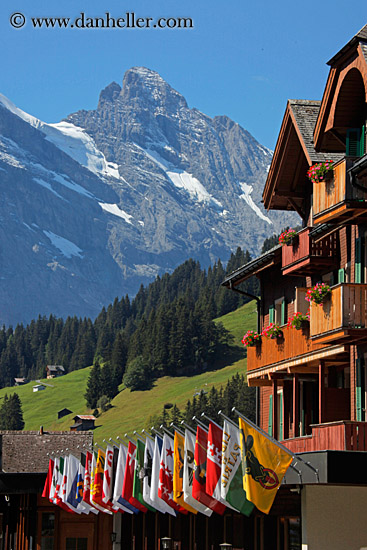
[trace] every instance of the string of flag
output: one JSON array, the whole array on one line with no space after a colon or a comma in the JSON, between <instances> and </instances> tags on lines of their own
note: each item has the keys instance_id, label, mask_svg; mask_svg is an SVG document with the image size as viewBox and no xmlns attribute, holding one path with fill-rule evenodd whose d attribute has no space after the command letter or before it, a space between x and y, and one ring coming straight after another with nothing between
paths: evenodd
<instances>
[{"instance_id":1,"label":"string of flag","mask_svg":"<svg viewBox=\"0 0 367 550\"><path fill-rule=\"evenodd\" d=\"M80 457L66 451L50 456L47 477L42 495L54 504L73 514L123 513L132 514L145 513L149 510L172 515L186 514L223 515L227 508L249 516L255 507L265 513L269 512L283 478L294 457L289 450L263 432L245 417L240 416L238 425L218 411L224 418L223 427L202 413L202 417L208 421L208 426L195 417L197 432L183 422L179 427L171 424L171 431L161 426L161 432L152 428L152 435L143 430L144 436L134 432L135 439L125 436L126 441L109 439L104 448L96 444L90 448L81 448Z\"/></svg>"}]
</instances>

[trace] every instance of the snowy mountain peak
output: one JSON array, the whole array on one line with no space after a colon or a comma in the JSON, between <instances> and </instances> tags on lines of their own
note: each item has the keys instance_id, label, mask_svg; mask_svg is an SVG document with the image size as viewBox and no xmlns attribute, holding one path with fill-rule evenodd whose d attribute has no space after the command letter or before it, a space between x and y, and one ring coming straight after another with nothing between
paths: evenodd
<instances>
[{"instance_id":1,"label":"snowy mountain peak","mask_svg":"<svg viewBox=\"0 0 367 550\"><path fill-rule=\"evenodd\" d=\"M140 100L143 98L155 104L170 103L175 105L176 109L187 108L187 103L183 96L175 90L155 71L142 67L134 67L125 72L123 83L122 95L125 100L129 100L136 99Z\"/></svg>"},{"instance_id":2,"label":"snowy mountain peak","mask_svg":"<svg viewBox=\"0 0 367 550\"><path fill-rule=\"evenodd\" d=\"M157 73L143 67L134 67L125 74L122 87L114 81L101 91L97 109L77 111L59 123L47 124L19 109L4 96L0 96L0 216L1 253L0 323L26 322L40 314L94 316L118 295L136 293L141 283L148 283L157 275L171 270L191 256L205 267L219 258L225 261L238 245L256 255L270 232L278 232L295 221L291 214L264 211L261 201L261 194L272 153L260 144L241 126L225 116L211 118L195 108L189 108L184 98Z\"/></svg>"}]
</instances>

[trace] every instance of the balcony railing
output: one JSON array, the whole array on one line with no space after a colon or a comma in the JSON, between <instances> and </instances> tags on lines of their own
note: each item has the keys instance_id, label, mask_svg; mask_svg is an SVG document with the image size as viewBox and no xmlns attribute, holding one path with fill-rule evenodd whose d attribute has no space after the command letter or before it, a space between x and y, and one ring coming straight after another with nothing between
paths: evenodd
<instances>
[{"instance_id":1,"label":"balcony railing","mask_svg":"<svg viewBox=\"0 0 367 550\"><path fill-rule=\"evenodd\" d=\"M310 337L320 342L341 342L345 340L350 343L356 340L367 340L367 284L347 283L341 283L331 288L331 295L325 299L323 303L319 305L312 303L310 310Z\"/></svg>"},{"instance_id":2,"label":"balcony railing","mask_svg":"<svg viewBox=\"0 0 367 550\"><path fill-rule=\"evenodd\" d=\"M312 435L283 440L283 444L294 453L327 450L346 450L367 451L367 422L340 421L323 424L311 425Z\"/></svg>"},{"instance_id":3,"label":"balcony railing","mask_svg":"<svg viewBox=\"0 0 367 550\"><path fill-rule=\"evenodd\" d=\"M334 223L346 220L367 208L367 192L352 185L347 171L353 164L356 159L348 157L334 164L333 177L329 180L313 184L313 219L314 223L322 223L331 221Z\"/></svg>"},{"instance_id":4,"label":"balcony railing","mask_svg":"<svg viewBox=\"0 0 367 550\"><path fill-rule=\"evenodd\" d=\"M288 360L298 358L323 347L321 343L312 341L309 337L309 329L301 330L297 330L293 328L289 329L282 327L283 335L281 338L273 339L262 337L260 344L247 348L247 370L250 372L259 368L277 364Z\"/></svg>"},{"instance_id":5,"label":"balcony railing","mask_svg":"<svg viewBox=\"0 0 367 550\"><path fill-rule=\"evenodd\" d=\"M316 244L310 236L310 228L304 228L297 235L296 241L291 245L282 247L282 270L284 275L291 274L307 275L315 269L320 269L334 265L336 254L336 246L337 248L336 232L330 235Z\"/></svg>"}]
</instances>

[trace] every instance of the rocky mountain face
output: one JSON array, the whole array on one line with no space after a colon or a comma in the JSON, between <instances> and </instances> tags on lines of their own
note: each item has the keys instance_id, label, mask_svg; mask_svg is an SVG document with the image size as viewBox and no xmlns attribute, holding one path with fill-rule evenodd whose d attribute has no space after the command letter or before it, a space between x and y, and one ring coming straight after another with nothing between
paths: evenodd
<instances>
[{"instance_id":1,"label":"rocky mountain face","mask_svg":"<svg viewBox=\"0 0 367 550\"><path fill-rule=\"evenodd\" d=\"M297 223L291 214L264 212L260 200L272 152L261 145L245 130L226 116L211 118L194 108L189 108L183 96L173 89L154 71L139 67L126 71L122 87L113 82L101 92L96 110L76 112L58 124L47 124L25 113L0 94L0 267L0 322L8 324L27 322L40 314L94 316L117 296L134 293L157 275L171 270L191 256L206 266L219 258L225 260L238 245L256 255L266 237L288 224Z\"/></svg>"}]
</instances>

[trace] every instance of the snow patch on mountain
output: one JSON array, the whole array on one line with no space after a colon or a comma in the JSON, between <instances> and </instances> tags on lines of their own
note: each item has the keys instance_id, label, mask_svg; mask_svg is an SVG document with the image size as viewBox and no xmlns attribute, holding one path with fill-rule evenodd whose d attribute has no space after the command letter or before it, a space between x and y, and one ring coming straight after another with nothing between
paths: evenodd
<instances>
[{"instance_id":1,"label":"snow patch on mountain","mask_svg":"<svg viewBox=\"0 0 367 550\"><path fill-rule=\"evenodd\" d=\"M76 256L82 258L82 250L76 245L72 242L65 238L53 233L54 232L44 230L43 232L49 239L54 247L58 249L65 257L70 258L73 256Z\"/></svg>"},{"instance_id":2,"label":"snow patch on mountain","mask_svg":"<svg viewBox=\"0 0 367 550\"><path fill-rule=\"evenodd\" d=\"M41 128L43 132L47 135L46 139L63 151L80 164L95 174L100 177L112 177L116 179L120 179L117 163L107 162L105 157L102 152L98 150L93 139L81 128L74 125L68 122L63 121L59 123L46 125Z\"/></svg>"},{"instance_id":3,"label":"snow patch on mountain","mask_svg":"<svg viewBox=\"0 0 367 550\"><path fill-rule=\"evenodd\" d=\"M19 117L26 122L37 128L43 123L38 119L16 107L8 98L1 94L0 95L0 104L14 114Z\"/></svg>"},{"instance_id":4,"label":"snow patch on mountain","mask_svg":"<svg viewBox=\"0 0 367 550\"><path fill-rule=\"evenodd\" d=\"M194 200L205 203L211 203L217 207L222 208L222 204L208 192L200 181L192 175L183 170L176 169L173 165L161 157L158 152L147 149L148 150L142 149L147 156L164 171L175 187L185 190L190 196Z\"/></svg>"},{"instance_id":5,"label":"snow patch on mountain","mask_svg":"<svg viewBox=\"0 0 367 550\"><path fill-rule=\"evenodd\" d=\"M198 179L193 176L185 171L179 170L169 171L165 171L172 182L176 187L181 188L188 192L191 198L197 200L198 202L211 203L221 208L222 208L222 204L216 199L211 195L208 192Z\"/></svg>"},{"instance_id":6,"label":"snow patch on mountain","mask_svg":"<svg viewBox=\"0 0 367 550\"><path fill-rule=\"evenodd\" d=\"M62 121L60 123L48 124L26 113L17 107L9 100L0 93L0 104L17 116L34 127L41 130L48 140L81 165L100 177L111 177L115 179L120 179L117 163L108 162L102 152L98 150L93 140L83 129L68 122Z\"/></svg>"},{"instance_id":7,"label":"snow patch on mountain","mask_svg":"<svg viewBox=\"0 0 367 550\"><path fill-rule=\"evenodd\" d=\"M263 213L260 209L255 203L252 198L251 195L253 191L253 186L247 184L243 182L239 182L240 187L243 192L240 196L254 211L261 219L265 221L270 225L272 225L272 221L265 215Z\"/></svg>"},{"instance_id":8,"label":"snow patch on mountain","mask_svg":"<svg viewBox=\"0 0 367 550\"><path fill-rule=\"evenodd\" d=\"M103 210L115 216L117 216L123 219L128 223L132 225L131 219L134 217L130 215L118 207L118 205L114 204L110 204L99 202L99 204Z\"/></svg>"},{"instance_id":9,"label":"snow patch on mountain","mask_svg":"<svg viewBox=\"0 0 367 550\"><path fill-rule=\"evenodd\" d=\"M66 202L68 202L52 188L51 184L39 178L33 177L32 179L38 184L45 188L51 192L59 198Z\"/></svg>"}]
</instances>

